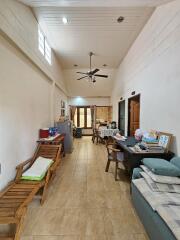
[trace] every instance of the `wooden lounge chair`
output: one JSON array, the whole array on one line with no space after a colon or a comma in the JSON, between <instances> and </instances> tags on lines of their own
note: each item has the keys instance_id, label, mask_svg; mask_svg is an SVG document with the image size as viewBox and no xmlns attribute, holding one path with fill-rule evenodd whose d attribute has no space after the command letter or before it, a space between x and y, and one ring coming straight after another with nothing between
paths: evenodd
<instances>
[{"instance_id":1,"label":"wooden lounge chair","mask_svg":"<svg viewBox=\"0 0 180 240\"><path fill-rule=\"evenodd\" d=\"M34 196L37 192L41 186L39 185L42 183L34 184L29 184L17 183L13 182L1 193L0 194L0 224L14 224L16 225L15 232L14 236L4 236L0 235L0 239L4 240L6 239L10 239L19 240L22 229L22 227L23 219L26 213L27 207L27 206L32 200Z\"/></svg>"},{"instance_id":2,"label":"wooden lounge chair","mask_svg":"<svg viewBox=\"0 0 180 240\"><path fill-rule=\"evenodd\" d=\"M15 180L16 183L22 183L27 185L30 184L35 184L39 185L42 190L41 203L42 204L44 203L46 192L48 185L55 175L57 167L59 166L60 162L60 154L62 145L53 145L39 144L35 153L32 159L30 159L20 164L16 167L17 171L16 177ZM48 170L44 178L40 181L22 180L21 177L23 172L32 166L32 165L39 156L46 158L52 159L54 162Z\"/></svg>"},{"instance_id":3,"label":"wooden lounge chair","mask_svg":"<svg viewBox=\"0 0 180 240\"><path fill-rule=\"evenodd\" d=\"M15 233L13 237L6 237L0 235L0 240L10 239L19 240L22 228L23 219L26 213L27 206L32 200L36 193L37 193L42 189L41 203L42 205L45 199L45 194L49 183L55 175L56 170L60 162L61 145L51 145L39 144L33 158L26 161L22 163L17 166L17 172L16 176L15 181L11 183L4 191L0 193L0 224L15 224L16 226ZM35 161L39 156L52 159L54 161L48 170L44 178L40 181L29 181L21 180L22 173L29 168L30 168Z\"/></svg>"}]
</instances>

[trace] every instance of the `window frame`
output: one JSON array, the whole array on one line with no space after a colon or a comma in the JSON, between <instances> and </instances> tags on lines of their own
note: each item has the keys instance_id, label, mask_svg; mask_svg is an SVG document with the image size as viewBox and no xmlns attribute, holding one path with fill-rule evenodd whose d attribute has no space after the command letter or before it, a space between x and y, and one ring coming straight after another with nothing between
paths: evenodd
<instances>
[{"instance_id":1,"label":"window frame","mask_svg":"<svg viewBox=\"0 0 180 240\"><path fill-rule=\"evenodd\" d=\"M80 106L76 107L77 109L77 127L80 127L80 108L84 108L84 127L81 128L83 129L92 129L92 120L91 123L91 127L87 127L87 109L89 108L90 110L90 106ZM73 121L74 123L74 118Z\"/></svg>"}]
</instances>

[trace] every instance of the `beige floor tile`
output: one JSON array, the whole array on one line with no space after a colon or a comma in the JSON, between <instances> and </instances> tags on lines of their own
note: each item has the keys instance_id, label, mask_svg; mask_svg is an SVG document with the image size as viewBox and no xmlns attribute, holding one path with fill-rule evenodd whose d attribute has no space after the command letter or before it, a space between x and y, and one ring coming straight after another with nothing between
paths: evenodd
<instances>
[{"instance_id":1,"label":"beige floor tile","mask_svg":"<svg viewBox=\"0 0 180 240\"><path fill-rule=\"evenodd\" d=\"M106 191L105 194L106 204L107 208L122 208L122 193L119 191Z\"/></svg>"},{"instance_id":2,"label":"beige floor tile","mask_svg":"<svg viewBox=\"0 0 180 240\"><path fill-rule=\"evenodd\" d=\"M81 235L84 228L86 216L86 212L82 209L75 209L77 208L71 209L59 209L59 208L54 210L50 209L43 209L41 215L36 223L36 224L32 230L32 235L76 235Z\"/></svg>"},{"instance_id":3,"label":"beige floor tile","mask_svg":"<svg viewBox=\"0 0 180 240\"><path fill-rule=\"evenodd\" d=\"M106 204L106 200L105 196L106 194L105 192L95 191L88 191L87 194L87 208L105 208L107 206Z\"/></svg>"},{"instance_id":4,"label":"beige floor tile","mask_svg":"<svg viewBox=\"0 0 180 240\"><path fill-rule=\"evenodd\" d=\"M148 240L149 239L146 233L142 234L143 233L139 234L135 234L134 236L134 240Z\"/></svg>"},{"instance_id":5,"label":"beige floor tile","mask_svg":"<svg viewBox=\"0 0 180 240\"><path fill-rule=\"evenodd\" d=\"M87 236L83 236L78 240L108 240L107 236L103 234L99 235L95 235Z\"/></svg>"},{"instance_id":6,"label":"beige floor tile","mask_svg":"<svg viewBox=\"0 0 180 240\"><path fill-rule=\"evenodd\" d=\"M22 239L25 240L111 240L148 240L144 229L138 218L131 202L129 177L122 171L120 171L120 181L114 181L114 165L112 164L108 173L105 173L105 169L107 158L105 146L101 144L92 144L90 137L79 139L75 139L74 144L74 150L72 154L68 154L63 159L60 167L51 185L48 190L47 199L42 207L37 198L30 204L25 221L25 226Z\"/></svg>"},{"instance_id":7,"label":"beige floor tile","mask_svg":"<svg viewBox=\"0 0 180 240\"><path fill-rule=\"evenodd\" d=\"M133 235L132 234L127 232L128 233L118 233L120 234L116 233L115 235L109 235L107 238L107 240L135 240Z\"/></svg>"},{"instance_id":8,"label":"beige floor tile","mask_svg":"<svg viewBox=\"0 0 180 240\"><path fill-rule=\"evenodd\" d=\"M79 240L79 236L67 235L66 236L64 235L59 236L61 235L57 236L35 236L34 235L33 240Z\"/></svg>"},{"instance_id":9,"label":"beige floor tile","mask_svg":"<svg viewBox=\"0 0 180 240\"><path fill-rule=\"evenodd\" d=\"M85 236L93 235L97 236L104 235L106 231L105 232L104 215L104 209L87 209L86 222L85 232Z\"/></svg>"},{"instance_id":10,"label":"beige floor tile","mask_svg":"<svg viewBox=\"0 0 180 240\"><path fill-rule=\"evenodd\" d=\"M34 236L23 236L19 239L22 240L34 240L33 237Z\"/></svg>"},{"instance_id":11,"label":"beige floor tile","mask_svg":"<svg viewBox=\"0 0 180 240\"><path fill-rule=\"evenodd\" d=\"M37 208L30 208L29 206L27 213L27 215L25 217L24 222L23 226L24 224L23 236L30 236L32 235L32 231L33 227L37 224L36 223L39 219L41 217L42 209L41 207Z\"/></svg>"}]
</instances>

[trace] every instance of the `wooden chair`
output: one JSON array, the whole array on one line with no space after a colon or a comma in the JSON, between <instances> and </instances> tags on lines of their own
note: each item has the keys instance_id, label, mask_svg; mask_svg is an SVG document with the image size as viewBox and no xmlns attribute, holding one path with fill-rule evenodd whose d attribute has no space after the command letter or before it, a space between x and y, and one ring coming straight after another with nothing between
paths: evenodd
<instances>
[{"instance_id":1,"label":"wooden chair","mask_svg":"<svg viewBox=\"0 0 180 240\"><path fill-rule=\"evenodd\" d=\"M55 175L57 167L59 166L60 162L60 154L62 145L53 145L47 144L49 145L43 144L39 144L33 158L30 159L20 164L16 167L17 171L15 181L17 183L21 183L27 186L28 189L28 185L37 184L42 191L41 200L41 204L45 203L44 202L47 189L48 185ZM54 162L48 170L45 177L40 181L36 181L22 180L21 177L23 172L32 166L32 165L39 156L47 158L52 159Z\"/></svg>"},{"instance_id":2,"label":"wooden chair","mask_svg":"<svg viewBox=\"0 0 180 240\"><path fill-rule=\"evenodd\" d=\"M41 183L33 184L23 184L22 182L18 183L12 182L4 191L0 193L0 224L12 224L16 226L15 229L15 233L11 236L5 236L0 235L0 239L3 240L7 239L8 240L10 239L15 240L19 240L22 229L23 220L27 210L27 206L32 200L34 196L38 191L41 186Z\"/></svg>"},{"instance_id":3,"label":"wooden chair","mask_svg":"<svg viewBox=\"0 0 180 240\"><path fill-rule=\"evenodd\" d=\"M96 144L99 143L99 137L98 130L94 128L93 129L92 141L94 144L96 139Z\"/></svg>"},{"instance_id":4,"label":"wooden chair","mask_svg":"<svg viewBox=\"0 0 180 240\"><path fill-rule=\"evenodd\" d=\"M106 143L106 145L108 156L108 160L106 166L105 172L108 172L109 168L111 162L115 162L115 178L116 182L118 180L117 175L118 175L119 163L122 163L123 161L123 154L120 149L117 149L117 147L115 143L113 142L115 141L109 141L109 137Z\"/></svg>"}]
</instances>

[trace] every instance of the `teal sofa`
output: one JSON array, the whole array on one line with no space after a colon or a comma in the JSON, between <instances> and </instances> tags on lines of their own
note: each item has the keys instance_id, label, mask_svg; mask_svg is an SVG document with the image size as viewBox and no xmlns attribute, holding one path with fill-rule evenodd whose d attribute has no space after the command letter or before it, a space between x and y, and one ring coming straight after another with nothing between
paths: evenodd
<instances>
[{"instance_id":1,"label":"teal sofa","mask_svg":"<svg viewBox=\"0 0 180 240\"><path fill-rule=\"evenodd\" d=\"M133 183L131 183L132 200L136 211L141 221L145 228L150 240L176 240L175 236L173 234L167 225L159 215L158 213L154 211ZM133 172L133 174L132 178L134 179L141 178L140 172L143 170L139 168L135 168Z\"/></svg>"}]
</instances>

